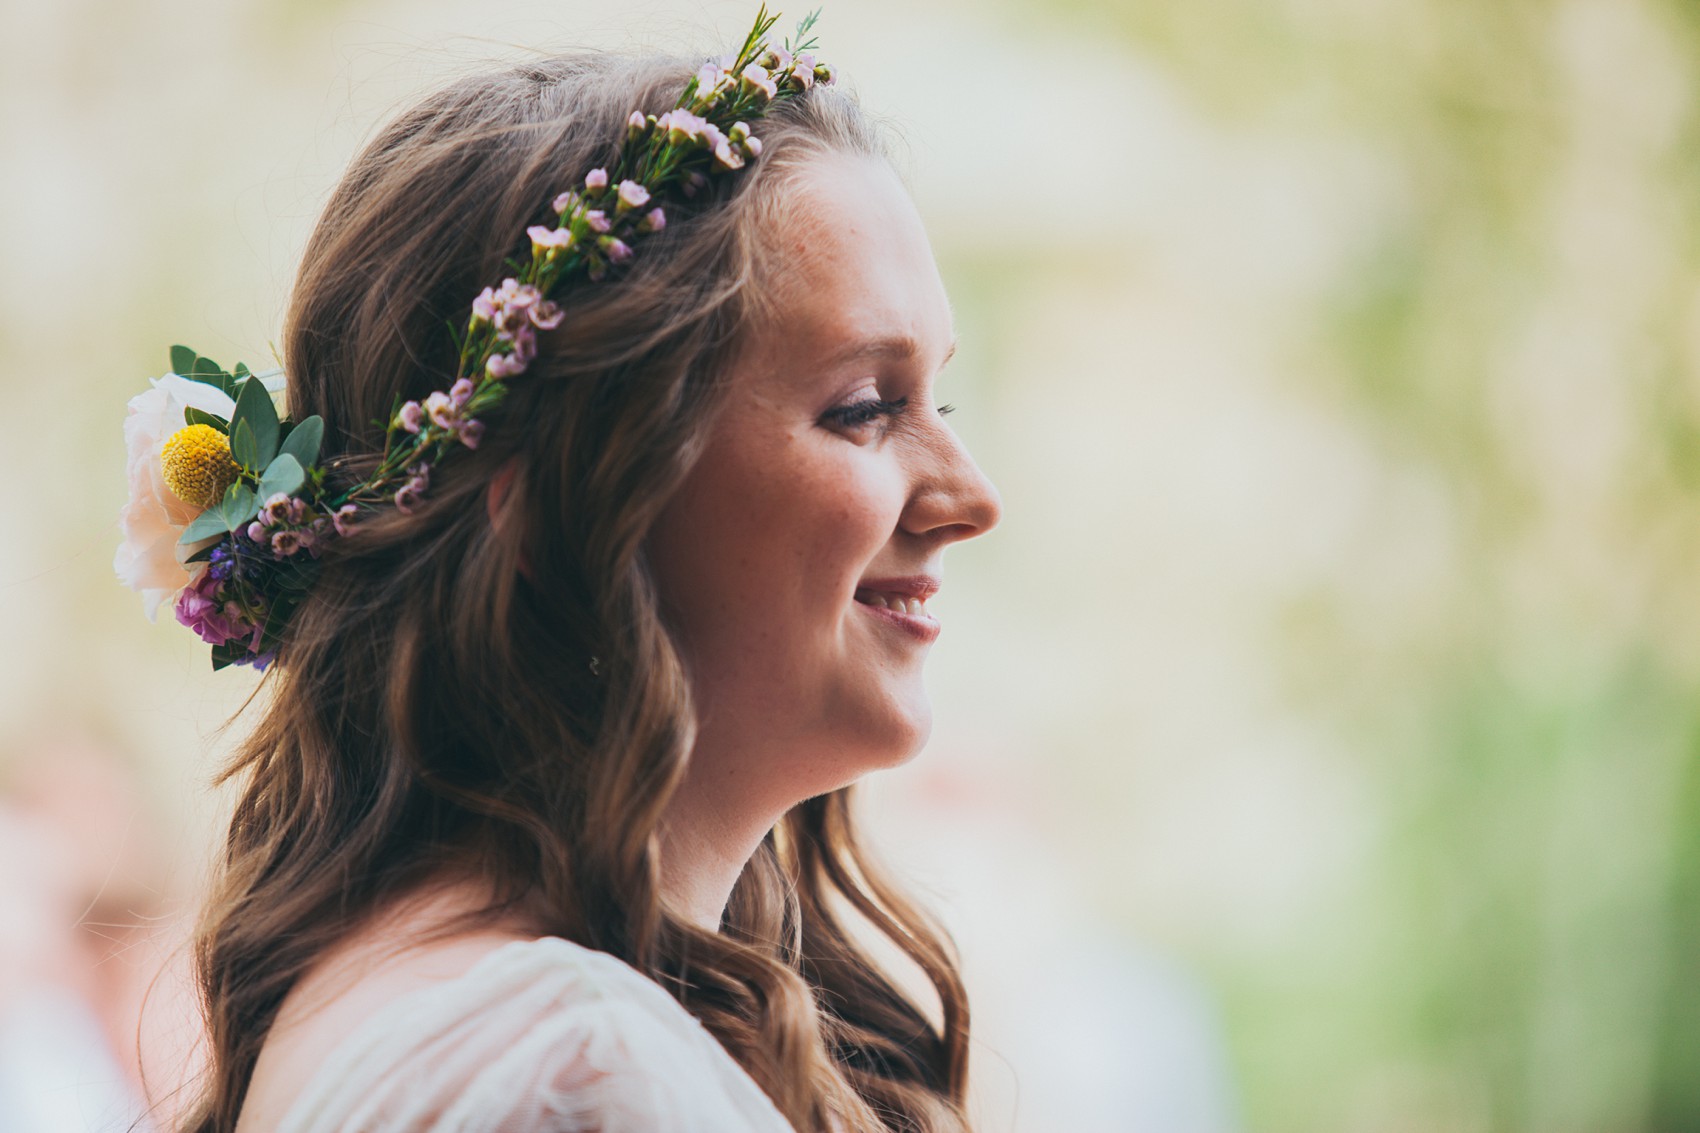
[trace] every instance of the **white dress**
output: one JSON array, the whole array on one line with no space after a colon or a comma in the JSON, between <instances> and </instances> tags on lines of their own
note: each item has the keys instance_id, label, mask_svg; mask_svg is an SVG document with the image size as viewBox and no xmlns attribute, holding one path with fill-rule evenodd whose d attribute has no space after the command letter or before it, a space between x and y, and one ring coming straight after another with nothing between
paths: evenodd
<instances>
[{"instance_id":1,"label":"white dress","mask_svg":"<svg viewBox=\"0 0 1700 1133\"><path fill-rule=\"evenodd\" d=\"M500 946L460 977L399 997L374 1013L335 1048L285 1115L280 1133L795 1133L768 1098L696 1019L661 987L618 959L559 938L547 937Z\"/></svg>"}]
</instances>

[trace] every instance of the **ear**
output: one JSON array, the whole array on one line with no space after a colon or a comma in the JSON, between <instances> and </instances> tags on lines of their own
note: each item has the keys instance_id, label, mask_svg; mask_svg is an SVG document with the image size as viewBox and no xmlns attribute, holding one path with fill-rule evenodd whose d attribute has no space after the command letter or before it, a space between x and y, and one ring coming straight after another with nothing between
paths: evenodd
<instances>
[{"instance_id":1,"label":"ear","mask_svg":"<svg viewBox=\"0 0 1700 1133\"><path fill-rule=\"evenodd\" d=\"M511 460L500 468L490 481L486 493L486 505L487 515L492 527L499 531L508 523L517 521L506 508L518 469L517 461ZM521 574L529 581L535 581L529 559L522 547L520 561Z\"/></svg>"}]
</instances>

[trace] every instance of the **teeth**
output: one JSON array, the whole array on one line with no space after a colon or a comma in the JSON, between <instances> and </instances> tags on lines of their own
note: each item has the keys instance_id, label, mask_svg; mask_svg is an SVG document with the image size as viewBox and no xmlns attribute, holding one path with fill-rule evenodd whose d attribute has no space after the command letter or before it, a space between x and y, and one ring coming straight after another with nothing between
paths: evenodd
<instances>
[{"instance_id":1,"label":"teeth","mask_svg":"<svg viewBox=\"0 0 1700 1133\"><path fill-rule=\"evenodd\" d=\"M925 599L907 598L902 596L869 591L858 591L857 600L865 604L878 608L888 609L906 614L919 616L928 614Z\"/></svg>"}]
</instances>

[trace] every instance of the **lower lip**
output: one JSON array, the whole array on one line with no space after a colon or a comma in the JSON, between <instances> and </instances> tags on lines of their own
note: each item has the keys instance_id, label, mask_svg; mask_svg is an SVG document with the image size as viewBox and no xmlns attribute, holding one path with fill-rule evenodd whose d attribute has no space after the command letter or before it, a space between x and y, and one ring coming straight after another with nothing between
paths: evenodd
<instances>
[{"instance_id":1,"label":"lower lip","mask_svg":"<svg viewBox=\"0 0 1700 1133\"><path fill-rule=\"evenodd\" d=\"M911 614L884 607L874 606L859 601L854 604L870 615L899 629L921 643L928 644L936 640L942 629L941 623L929 614Z\"/></svg>"}]
</instances>

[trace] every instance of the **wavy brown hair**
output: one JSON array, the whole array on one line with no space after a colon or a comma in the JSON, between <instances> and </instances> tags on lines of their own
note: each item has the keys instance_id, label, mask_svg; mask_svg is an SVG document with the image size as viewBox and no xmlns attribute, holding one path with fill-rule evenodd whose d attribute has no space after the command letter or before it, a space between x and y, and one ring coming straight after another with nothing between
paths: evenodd
<instances>
[{"instance_id":1,"label":"wavy brown hair","mask_svg":"<svg viewBox=\"0 0 1700 1133\"><path fill-rule=\"evenodd\" d=\"M223 774L241 787L195 948L212 1055L205 1090L184 1129L196 1133L233 1130L261 1047L286 995L324 953L388 902L444 876L477 877L496 895L481 919L520 911L541 930L614 954L669 989L724 1045L799 1130L964 1130L968 1008L953 952L943 932L880 871L859 840L844 791L799 804L770 833L738 879L718 934L668 913L658 890L658 826L694 741L690 679L660 610L643 549L651 524L704 445L730 366L763 319L764 247L796 187L795 171L826 151L883 157L880 134L847 94L819 89L777 105L758 128L767 150L753 167L668 210L670 223L616 281L566 287L568 318L510 394L479 449L456 457L415 515L376 518L331 548L262 688L261 717ZM331 476L360 476L372 466L393 401L446 386L458 361L444 324L463 319L471 296L503 273L556 192L612 158L629 111L669 108L691 65L584 53L458 81L406 111L362 152L332 196L303 257L283 338L292 416L323 415ZM922 970L939 1002L919 1002L866 948L871 928Z\"/></svg>"}]
</instances>

